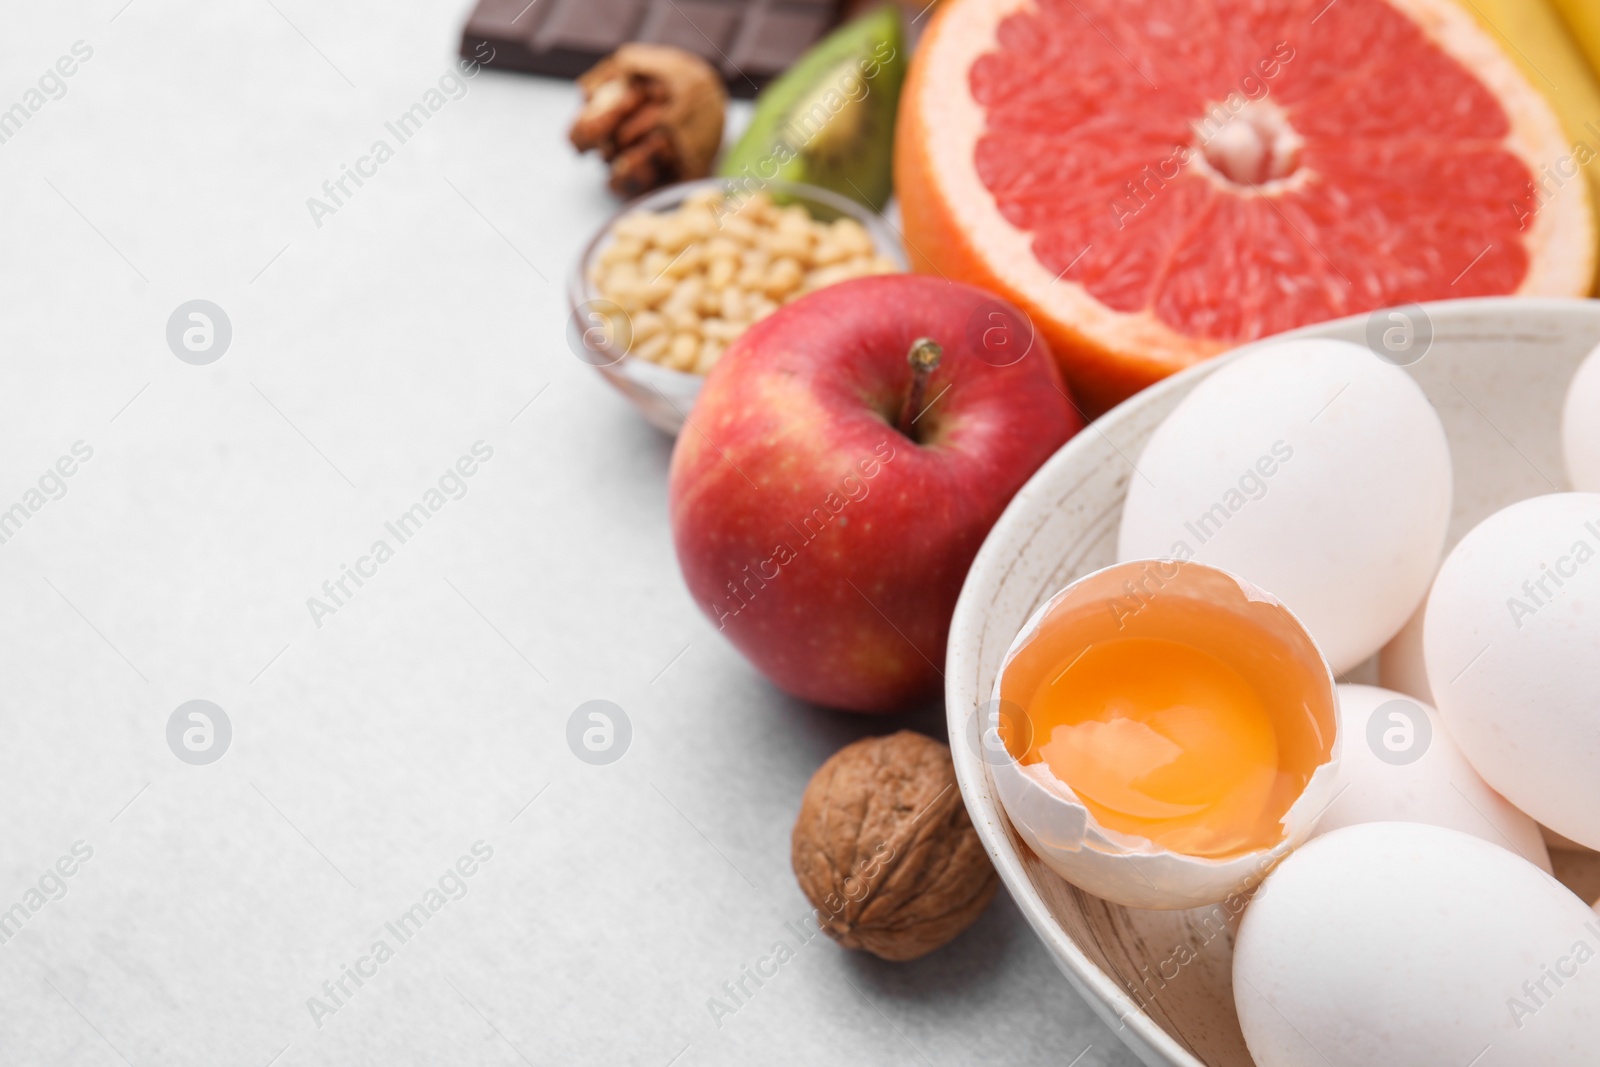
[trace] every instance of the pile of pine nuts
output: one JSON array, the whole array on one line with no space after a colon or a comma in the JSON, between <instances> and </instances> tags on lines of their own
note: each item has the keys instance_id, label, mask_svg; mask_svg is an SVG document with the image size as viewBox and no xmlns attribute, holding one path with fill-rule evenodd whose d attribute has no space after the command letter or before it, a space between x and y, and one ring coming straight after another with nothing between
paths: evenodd
<instances>
[{"instance_id":1,"label":"pile of pine nuts","mask_svg":"<svg viewBox=\"0 0 1600 1067\"><path fill-rule=\"evenodd\" d=\"M678 370L704 375L716 364L725 349L751 325L788 302L817 289L852 278L897 271L899 266L877 250L866 228L850 217L820 223L801 205L778 206L766 192L756 192L739 201L727 200L721 190L709 189L690 196L679 209L665 212L635 211L618 218L589 278L600 297L616 303L629 318L624 335L632 338L629 354Z\"/></svg>"}]
</instances>

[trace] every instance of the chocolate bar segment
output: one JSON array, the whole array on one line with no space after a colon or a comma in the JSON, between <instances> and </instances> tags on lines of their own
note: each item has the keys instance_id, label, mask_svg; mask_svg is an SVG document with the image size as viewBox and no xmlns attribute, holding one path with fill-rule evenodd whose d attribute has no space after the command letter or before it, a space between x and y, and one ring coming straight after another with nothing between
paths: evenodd
<instances>
[{"instance_id":1,"label":"chocolate bar segment","mask_svg":"<svg viewBox=\"0 0 1600 1067\"><path fill-rule=\"evenodd\" d=\"M480 0L464 27L460 53L464 58L473 59L484 65L505 69L532 72L538 67L532 44L533 34L547 7L541 8L541 0Z\"/></svg>"},{"instance_id":2,"label":"chocolate bar segment","mask_svg":"<svg viewBox=\"0 0 1600 1067\"><path fill-rule=\"evenodd\" d=\"M712 53L708 60L715 69L722 70L728 66L725 56L741 23L742 14L741 5L723 0L674 0L672 4L660 3L651 7L639 32L640 41L674 46L704 57L708 49Z\"/></svg>"},{"instance_id":3,"label":"chocolate bar segment","mask_svg":"<svg viewBox=\"0 0 1600 1067\"><path fill-rule=\"evenodd\" d=\"M462 31L461 55L489 67L573 79L623 44L634 41L672 45L702 57L723 76L732 95L750 97L775 78L839 21L840 0L479 0Z\"/></svg>"},{"instance_id":4,"label":"chocolate bar segment","mask_svg":"<svg viewBox=\"0 0 1600 1067\"><path fill-rule=\"evenodd\" d=\"M833 24L833 10L815 4L764 4L761 17L745 20L728 62L736 70L751 70L781 72L803 52L804 48L796 50L794 44L796 40L807 41L806 47L826 34Z\"/></svg>"}]
</instances>

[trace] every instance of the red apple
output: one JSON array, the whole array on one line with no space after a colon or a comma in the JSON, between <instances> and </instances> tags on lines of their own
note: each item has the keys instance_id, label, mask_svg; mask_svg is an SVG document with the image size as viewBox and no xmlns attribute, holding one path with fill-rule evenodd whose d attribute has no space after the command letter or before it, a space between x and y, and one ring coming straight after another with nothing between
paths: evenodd
<instances>
[{"instance_id":1,"label":"red apple","mask_svg":"<svg viewBox=\"0 0 1600 1067\"><path fill-rule=\"evenodd\" d=\"M982 290L932 277L904 274L864 278L832 286L787 305L746 332L708 376L672 456L669 495L673 535L685 581L699 604L740 651L777 686L807 701L858 711L896 710L935 692L942 675L949 624L962 583L981 542L1010 499L1039 465L1082 426L1049 352L1021 312ZM935 369L919 378L907 356L922 338L943 348Z\"/></svg>"}]
</instances>

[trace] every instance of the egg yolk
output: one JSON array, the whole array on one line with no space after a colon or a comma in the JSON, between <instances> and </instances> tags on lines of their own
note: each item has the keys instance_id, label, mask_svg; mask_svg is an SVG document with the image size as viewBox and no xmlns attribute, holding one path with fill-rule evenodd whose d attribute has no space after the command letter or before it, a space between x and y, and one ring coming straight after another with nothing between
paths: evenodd
<instances>
[{"instance_id":1,"label":"egg yolk","mask_svg":"<svg viewBox=\"0 0 1600 1067\"><path fill-rule=\"evenodd\" d=\"M1059 779L1068 783L1104 826L1152 837L1159 845L1188 854L1213 855L1248 848L1239 831L1256 823L1268 801L1279 769L1276 736L1260 696L1240 672L1207 651L1164 639L1130 638L1091 647L1037 691L1027 708L1034 740L1023 762L1042 759Z\"/></svg>"},{"instance_id":2,"label":"egg yolk","mask_svg":"<svg viewBox=\"0 0 1600 1067\"><path fill-rule=\"evenodd\" d=\"M1191 856L1225 858L1275 846L1284 837L1283 817L1326 752L1302 682L1282 655L1253 628L1236 620L1178 614L1149 635L1075 634L1069 621L1043 627L1041 638L1007 667L1001 692L1012 715L1002 714L1001 738L1023 765L1042 763L1077 796L1101 827L1145 838L1163 849Z\"/></svg>"}]
</instances>

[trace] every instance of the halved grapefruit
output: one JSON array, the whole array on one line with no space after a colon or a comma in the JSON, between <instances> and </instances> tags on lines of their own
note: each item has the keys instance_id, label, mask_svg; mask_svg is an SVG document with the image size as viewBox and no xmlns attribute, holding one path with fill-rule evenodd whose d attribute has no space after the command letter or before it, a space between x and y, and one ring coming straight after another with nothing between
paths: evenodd
<instances>
[{"instance_id":1,"label":"halved grapefruit","mask_svg":"<svg viewBox=\"0 0 1600 1067\"><path fill-rule=\"evenodd\" d=\"M1584 182L1543 170L1572 152L1549 105L1466 12L1447 0L945 0L914 56L899 115L894 175L913 267L995 290L1030 312L1085 406L1096 414L1157 379L1239 343L1316 321L1410 302L1491 294L1584 296L1594 272L1594 221Z\"/></svg>"}]
</instances>

